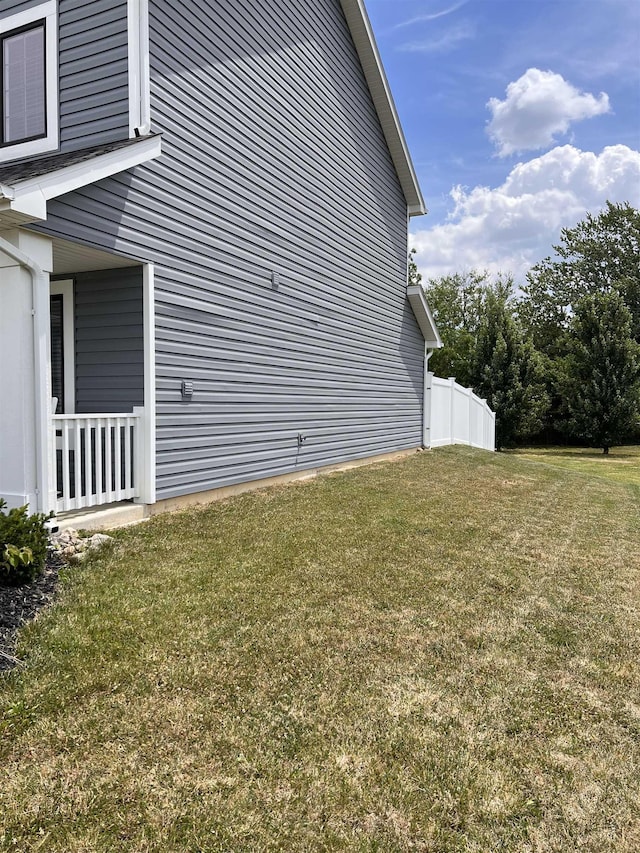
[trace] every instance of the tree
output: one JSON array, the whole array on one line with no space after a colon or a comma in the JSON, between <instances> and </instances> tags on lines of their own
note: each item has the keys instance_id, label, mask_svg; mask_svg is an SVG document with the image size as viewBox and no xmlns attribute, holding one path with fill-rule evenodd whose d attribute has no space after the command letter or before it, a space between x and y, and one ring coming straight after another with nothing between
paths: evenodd
<instances>
[{"instance_id":1,"label":"tree","mask_svg":"<svg viewBox=\"0 0 640 853\"><path fill-rule=\"evenodd\" d=\"M422 277L418 270L418 268L414 257L417 249L412 249L409 254L408 263L408 286L420 285L422 281Z\"/></svg>"},{"instance_id":2,"label":"tree","mask_svg":"<svg viewBox=\"0 0 640 853\"><path fill-rule=\"evenodd\" d=\"M617 289L630 313L631 317L631 336L636 342L640 343L640 273L635 277L625 276L620 279L617 284Z\"/></svg>"},{"instance_id":3,"label":"tree","mask_svg":"<svg viewBox=\"0 0 640 853\"><path fill-rule=\"evenodd\" d=\"M472 270L465 273L457 273L428 281L425 292L444 346L432 354L430 367L437 375L456 378L460 384L468 387L471 383L471 366L478 332L484 313L487 294L492 293L505 302L511 297L513 290L513 280L507 276L499 276L491 282L488 273Z\"/></svg>"},{"instance_id":4,"label":"tree","mask_svg":"<svg viewBox=\"0 0 640 853\"><path fill-rule=\"evenodd\" d=\"M541 362L531 342L524 339L518 324L511 312L506 300L490 291L485 297L484 314L479 326L471 367L472 388L480 396L486 399L489 405L496 413L496 444L498 449L509 446L538 432L543 424L543 417L548 405Z\"/></svg>"},{"instance_id":5,"label":"tree","mask_svg":"<svg viewBox=\"0 0 640 853\"><path fill-rule=\"evenodd\" d=\"M634 316L634 328L640 331L640 211L627 203L617 204L607 203L606 209L597 215L589 214L573 228L561 229L561 243L553 247L557 257L548 257L531 269L517 310L524 327L531 336L537 348L553 357L564 354L564 336L578 301L587 295L618 290Z\"/></svg>"},{"instance_id":6,"label":"tree","mask_svg":"<svg viewBox=\"0 0 640 853\"><path fill-rule=\"evenodd\" d=\"M577 302L569 330L568 353L564 363L564 397L567 415L566 428L570 434L596 447L602 447L605 454L614 446L629 438L637 428L640 417L640 347L631 336L632 317L621 296L617 291L587 295Z\"/></svg>"}]
</instances>

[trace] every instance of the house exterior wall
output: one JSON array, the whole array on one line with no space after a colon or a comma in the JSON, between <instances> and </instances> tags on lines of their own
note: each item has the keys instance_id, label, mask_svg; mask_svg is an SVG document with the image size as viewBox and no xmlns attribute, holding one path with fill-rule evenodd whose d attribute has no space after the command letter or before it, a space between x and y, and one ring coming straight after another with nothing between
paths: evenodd
<instances>
[{"instance_id":1,"label":"house exterior wall","mask_svg":"<svg viewBox=\"0 0 640 853\"><path fill-rule=\"evenodd\" d=\"M75 375L76 413L124 413L144 404L144 363L142 274L140 266L129 269L122 269L76 274L74 287Z\"/></svg>"},{"instance_id":2,"label":"house exterior wall","mask_svg":"<svg viewBox=\"0 0 640 853\"><path fill-rule=\"evenodd\" d=\"M67 151L120 140L129 136L128 44L127 0L58 0L59 125L60 151ZM41 0L30 2L11 2L0 0L0 20L41 5Z\"/></svg>"},{"instance_id":3,"label":"house exterior wall","mask_svg":"<svg viewBox=\"0 0 640 853\"><path fill-rule=\"evenodd\" d=\"M0 20L11 15L29 10L39 4L43 0L24 0L24 2L16 2L16 0L0 0Z\"/></svg>"},{"instance_id":4,"label":"house exterior wall","mask_svg":"<svg viewBox=\"0 0 640 853\"><path fill-rule=\"evenodd\" d=\"M59 81L60 103L60 151L66 151L119 140L128 137L129 116L127 0L94 0L88 3L83 0L59 0Z\"/></svg>"},{"instance_id":5,"label":"house exterior wall","mask_svg":"<svg viewBox=\"0 0 640 853\"><path fill-rule=\"evenodd\" d=\"M416 446L421 444L423 381L423 338L406 299L407 206L338 0L247 0L241 5L216 0L150 3L152 130L164 133L161 159L52 201L44 231L155 264L157 415L157 496L161 499ZM181 398L182 380L194 382L193 398Z\"/></svg>"}]
</instances>

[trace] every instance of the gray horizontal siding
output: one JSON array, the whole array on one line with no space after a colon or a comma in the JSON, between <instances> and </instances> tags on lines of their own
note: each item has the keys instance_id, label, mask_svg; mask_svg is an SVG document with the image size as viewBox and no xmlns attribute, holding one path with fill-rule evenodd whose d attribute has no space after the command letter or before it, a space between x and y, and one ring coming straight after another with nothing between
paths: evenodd
<instances>
[{"instance_id":1,"label":"gray horizontal siding","mask_svg":"<svg viewBox=\"0 0 640 853\"><path fill-rule=\"evenodd\" d=\"M60 103L60 150L71 150L87 146L115 141L128 137L129 110L128 91L128 49L127 0L59 0L59 81Z\"/></svg>"},{"instance_id":2,"label":"gray horizontal siding","mask_svg":"<svg viewBox=\"0 0 640 853\"><path fill-rule=\"evenodd\" d=\"M23 2L16 2L16 0L0 0L0 19L19 13L29 10L39 5L43 0L23 0Z\"/></svg>"},{"instance_id":3,"label":"gray horizontal siding","mask_svg":"<svg viewBox=\"0 0 640 853\"><path fill-rule=\"evenodd\" d=\"M243 4L152 1L151 5L153 130L164 132L162 159L53 202L46 230L155 264L158 498L162 498L420 445L421 437L423 340L406 300L406 204L338 0L247 0ZM179 391L185 378L194 382L194 399L184 402ZM279 289L271 287L272 270L280 274ZM298 432L308 438L298 449Z\"/></svg>"},{"instance_id":4,"label":"gray horizontal siding","mask_svg":"<svg viewBox=\"0 0 640 853\"><path fill-rule=\"evenodd\" d=\"M75 312L76 392L76 413L102 413L131 412L134 406L144 405L143 302L141 267L77 274L75 278L74 294Z\"/></svg>"}]
</instances>

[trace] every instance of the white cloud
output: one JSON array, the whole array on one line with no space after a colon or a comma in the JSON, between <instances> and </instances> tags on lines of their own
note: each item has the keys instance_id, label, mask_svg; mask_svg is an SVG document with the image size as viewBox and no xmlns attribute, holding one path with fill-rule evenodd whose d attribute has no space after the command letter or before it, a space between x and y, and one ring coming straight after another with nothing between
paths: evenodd
<instances>
[{"instance_id":1,"label":"white cloud","mask_svg":"<svg viewBox=\"0 0 640 853\"><path fill-rule=\"evenodd\" d=\"M507 85L505 101L492 97L486 105L493 115L486 129L497 147L499 156L506 156L520 151L540 149L551 145L558 134L565 134L572 123L606 113L610 111L609 99L606 93L600 93L599 97L586 93L582 93L558 74L530 67L518 80Z\"/></svg>"},{"instance_id":2,"label":"white cloud","mask_svg":"<svg viewBox=\"0 0 640 853\"><path fill-rule=\"evenodd\" d=\"M461 1L452 6L438 12L421 14L397 24L392 28L395 30L415 25L420 23L429 22L449 15L466 5L469 0L461 0Z\"/></svg>"},{"instance_id":3,"label":"white cloud","mask_svg":"<svg viewBox=\"0 0 640 853\"><path fill-rule=\"evenodd\" d=\"M402 44L398 49L403 52L438 53L446 53L456 48L462 42L474 38L476 33L474 27L468 22L462 22L461 24L451 27L437 37L431 38L420 39Z\"/></svg>"},{"instance_id":4,"label":"white cloud","mask_svg":"<svg viewBox=\"0 0 640 853\"><path fill-rule=\"evenodd\" d=\"M517 282L522 283L531 266L552 252L552 245L559 242L561 227L573 227L588 212L598 212L607 202L628 202L640 208L640 153L622 145L609 146L598 155L565 145L515 167L501 186L493 188L479 186L470 190L457 186L450 192L455 205L447 223L422 230L419 221L414 221L410 242L417 251L416 259L423 276L429 278L476 268L497 272L513 273Z\"/></svg>"}]
</instances>

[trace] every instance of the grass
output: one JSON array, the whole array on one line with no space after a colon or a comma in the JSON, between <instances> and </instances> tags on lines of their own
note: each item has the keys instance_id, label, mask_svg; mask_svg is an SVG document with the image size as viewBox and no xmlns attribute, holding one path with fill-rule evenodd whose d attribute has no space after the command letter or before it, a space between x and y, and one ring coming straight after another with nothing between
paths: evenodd
<instances>
[{"instance_id":1,"label":"grass","mask_svg":"<svg viewBox=\"0 0 640 853\"><path fill-rule=\"evenodd\" d=\"M373 466L241 497L118 532L114 550L67 574L59 604L24 631L18 653L29 666L0 680L0 850L56 853L243 851L637 851L640 847L640 518L636 487L510 454L487 454L463 448L445 448L390 464Z\"/></svg>"},{"instance_id":2,"label":"grass","mask_svg":"<svg viewBox=\"0 0 640 853\"><path fill-rule=\"evenodd\" d=\"M561 447L521 449L514 452L518 455L530 460L593 476L606 478L619 483L634 485L640 487L640 446L624 446L612 448L609 454L604 455L602 451L586 448L571 448Z\"/></svg>"}]
</instances>

